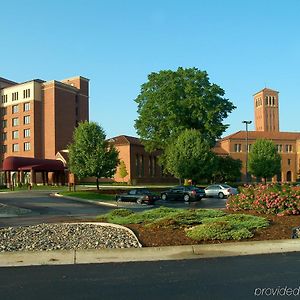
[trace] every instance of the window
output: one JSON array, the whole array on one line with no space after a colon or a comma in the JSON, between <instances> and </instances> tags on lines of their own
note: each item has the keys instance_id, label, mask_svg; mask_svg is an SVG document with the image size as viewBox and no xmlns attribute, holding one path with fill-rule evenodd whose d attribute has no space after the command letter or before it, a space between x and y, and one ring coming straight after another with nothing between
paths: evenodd
<instances>
[{"instance_id":1,"label":"window","mask_svg":"<svg viewBox=\"0 0 300 300\"><path fill-rule=\"evenodd\" d=\"M30 124L30 117L31 116L28 115L24 116L24 124Z\"/></svg>"},{"instance_id":2,"label":"window","mask_svg":"<svg viewBox=\"0 0 300 300\"><path fill-rule=\"evenodd\" d=\"M30 142L25 142L24 145L24 151L30 151Z\"/></svg>"},{"instance_id":3,"label":"window","mask_svg":"<svg viewBox=\"0 0 300 300\"><path fill-rule=\"evenodd\" d=\"M140 163L139 156L140 155L136 154L136 175L139 176L140 176Z\"/></svg>"},{"instance_id":4,"label":"window","mask_svg":"<svg viewBox=\"0 0 300 300\"><path fill-rule=\"evenodd\" d=\"M12 95L12 101L14 101L18 100L18 92L13 92Z\"/></svg>"},{"instance_id":5,"label":"window","mask_svg":"<svg viewBox=\"0 0 300 300\"><path fill-rule=\"evenodd\" d=\"M241 144L234 144L234 152L241 152Z\"/></svg>"},{"instance_id":6,"label":"window","mask_svg":"<svg viewBox=\"0 0 300 300\"><path fill-rule=\"evenodd\" d=\"M2 128L6 128L7 126L7 120L2 120Z\"/></svg>"},{"instance_id":7,"label":"window","mask_svg":"<svg viewBox=\"0 0 300 300\"><path fill-rule=\"evenodd\" d=\"M282 144L276 145L277 147L277 152L281 153L282 151Z\"/></svg>"},{"instance_id":8,"label":"window","mask_svg":"<svg viewBox=\"0 0 300 300\"><path fill-rule=\"evenodd\" d=\"M2 153L6 153L7 151L7 145L2 145L1 149Z\"/></svg>"},{"instance_id":9,"label":"window","mask_svg":"<svg viewBox=\"0 0 300 300\"><path fill-rule=\"evenodd\" d=\"M13 105L12 108L12 112L13 114L18 113L19 109L19 106L17 105Z\"/></svg>"},{"instance_id":10,"label":"window","mask_svg":"<svg viewBox=\"0 0 300 300\"><path fill-rule=\"evenodd\" d=\"M17 129L16 131L12 131L12 139L18 139L19 137L19 132Z\"/></svg>"},{"instance_id":11,"label":"window","mask_svg":"<svg viewBox=\"0 0 300 300\"><path fill-rule=\"evenodd\" d=\"M18 126L19 124L19 119L17 118L13 118L12 121L12 126Z\"/></svg>"},{"instance_id":12,"label":"window","mask_svg":"<svg viewBox=\"0 0 300 300\"><path fill-rule=\"evenodd\" d=\"M30 129L24 129L24 138L30 137Z\"/></svg>"},{"instance_id":13,"label":"window","mask_svg":"<svg viewBox=\"0 0 300 300\"><path fill-rule=\"evenodd\" d=\"M24 102L24 109L22 110L26 111L29 111L30 109L30 102L26 102L25 104Z\"/></svg>"},{"instance_id":14,"label":"window","mask_svg":"<svg viewBox=\"0 0 300 300\"><path fill-rule=\"evenodd\" d=\"M7 103L7 97L8 99L7 95L2 95L1 98L1 102L3 103Z\"/></svg>"},{"instance_id":15,"label":"window","mask_svg":"<svg viewBox=\"0 0 300 300\"><path fill-rule=\"evenodd\" d=\"M14 152L18 152L19 150L19 144L13 144L12 147L12 151Z\"/></svg>"},{"instance_id":16,"label":"window","mask_svg":"<svg viewBox=\"0 0 300 300\"><path fill-rule=\"evenodd\" d=\"M24 98L29 98L30 96L30 89L27 89L23 90L23 98L26 99Z\"/></svg>"},{"instance_id":17,"label":"window","mask_svg":"<svg viewBox=\"0 0 300 300\"><path fill-rule=\"evenodd\" d=\"M142 154L140 157L141 162L140 160L141 168L141 175L143 178L144 174L144 157Z\"/></svg>"},{"instance_id":18,"label":"window","mask_svg":"<svg viewBox=\"0 0 300 300\"><path fill-rule=\"evenodd\" d=\"M2 132L1 137L2 141L5 141L7 138L7 132Z\"/></svg>"},{"instance_id":19,"label":"window","mask_svg":"<svg viewBox=\"0 0 300 300\"><path fill-rule=\"evenodd\" d=\"M285 151L289 153L292 152L292 145L285 145Z\"/></svg>"},{"instance_id":20,"label":"window","mask_svg":"<svg viewBox=\"0 0 300 300\"><path fill-rule=\"evenodd\" d=\"M2 116L6 115L7 113L7 108L6 107L2 107L1 110L1 112L0 112Z\"/></svg>"},{"instance_id":21,"label":"window","mask_svg":"<svg viewBox=\"0 0 300 300\"><path fill-rule=\"evenodd\" d=\"M248 144L248 152L252 151L251 150L252 144Z\"/></svg>"},{"instance_id":22,"label":"window","mask_svg":"<svg viewBox=\"0 0 300 300\"><path fill-rule=\"evenodd\" d=\"M287 162L288 165L291 165L291 159L288 159Z\"/></svg>"}]
</instances>

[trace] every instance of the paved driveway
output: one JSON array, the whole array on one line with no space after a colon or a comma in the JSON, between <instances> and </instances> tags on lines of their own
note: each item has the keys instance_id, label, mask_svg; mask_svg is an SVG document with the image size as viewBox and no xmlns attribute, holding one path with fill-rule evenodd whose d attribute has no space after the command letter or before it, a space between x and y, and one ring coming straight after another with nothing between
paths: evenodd
<instances>
[{"instance_id":1,"label":"paved driveway","mask_svg":"<svg viewBox=\"0 0 300 300\"><path fill-rule=\"evenodd\" d=\"M24 192L18 192L0 193L0 203L1 203L31 210L31 213L22 216L5 218L6 217L0 217L0 227L19 225L30 225L45 222L53 222L67 220L86 218L92 218L100 214L106 213L109 209L109 208L86 203L77 202L67 199L50 196L50 192L32 191L26 191Z\"/></svg>"},{"instance_id":2,"label":"paved driveway","mask_svg":"<svg viewBox=\"0 0 300 300\"><path fill-rule=\"evenodd\" d=\"M183 201L164 201L160 200L155 203L155 206L164 206L168 207L185 208L225 208L226 206L226 200L228 199L210 198L204 198L199 201L190 202L186 203Z\"/></svg>"}]
</instances>

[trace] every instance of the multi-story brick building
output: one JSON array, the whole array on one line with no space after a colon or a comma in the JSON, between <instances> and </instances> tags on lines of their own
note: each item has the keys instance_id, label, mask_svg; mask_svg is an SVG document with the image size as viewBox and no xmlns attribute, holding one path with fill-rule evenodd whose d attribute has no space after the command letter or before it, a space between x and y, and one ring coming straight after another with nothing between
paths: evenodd
<instances>
[{"instance_id":1,"label":"multi-story brick building","mask_svg":"<svg viewBox=\"0 0 300 300\"><path fill-rule=\"evenodd\" d=\"M221 155L229 155L234 158L242 160L242 180L246 180L246 164L247 154L251 149L251 145L258 139L268 139L273 141L282 158L281 167L281 173L272 178L273 181L295 181L299 178L300 162L300 132L280 132L279 127L279 101L278 92L270 89L265 88L254 95L254 99L255 131L239 131L223 138L218 142L215 148L215 152Z\"/></svg>"},{"instance_id":2,"label":"multi-story brick building","mask_svg":"<svg viewBox=\"0 0 300 300\"><path fill-rule=\"evenodd\" d=\"M78 122L88 120L89 116L89 80L83 77L78 76L60 81L45 81L37 79L21 83L17 83L0 77L0 156L1 162L8 157L17 157L43 159L54 159L57 152L65 148L72 140L73 131Z\"/></svg>"}]
</instances>

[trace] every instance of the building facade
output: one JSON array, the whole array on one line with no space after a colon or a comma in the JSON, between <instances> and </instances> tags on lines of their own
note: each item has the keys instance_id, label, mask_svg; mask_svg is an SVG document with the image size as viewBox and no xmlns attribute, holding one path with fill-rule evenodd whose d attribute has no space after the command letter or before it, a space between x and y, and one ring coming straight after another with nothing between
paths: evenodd
<instances>
[{"instance_id":1,"label":"building facade","mask_svg":"<svg viewBox=\"0 0 300 300\"><path fill-rule=\"evenodd\" d=\"M72 142L73 132L78 123L89 119L89 80L81 76L77 76L59 81L54 80L50 81L45 81L37 79L21 83L17 83L0 77L0 152L1 168L4 172L4 178L1 180L9 186L14 182L18 184L24 182L23 179L28 175L30 179L25 181L34 184L38 182L48 183L48 179L53 183L58 182L57 177L63 177L63 171L64 167L57 164L56 155L59 151L65 149Z\"/></svg>"},{"instance_id":2,"label":"building facade","mask_svg":"<svg viewBox=\"0 0 300 300\"><path fill-rule=\"evenodd\" d=\"M80 121L88 120L89 112L89 80L83 77L78 76L60 81L45 81L37 79L21 83L17 83L0 77L0 158L2 162L5 158L10 156L27 157L42 159L54 159L57 152L66 148L71 141L74 129Z\"/></svg>"},{"instance_id":3,"label":"building facade","mask_svg":"<svg viewBox=\"0 0 300 300\"><path fill-rule=\"evenodd\" d=\"M279 129L279 92L265 88L254 95L254 105L255 127L255 131L239 131L225 137L218 141L214 149L217 154L224 155L229 155L235 159L240 159L242 162L242 180L246 182L246 165L247 155L251 149L252 144L254 144L257 139L265 139L272 140L276 147L278 152L281 156L281 172L272 178L268 179L274 181L293 182L298 181L300 169L300 132L281 132Z\"/></svg>"},{"instance_id":4,"label":"building facade","mask_svg":"<svg viewBox=\"0 0 300 300\"><path fill-rule=\"evenodd\" d=\"M132 184L140 184L163 183L179 183L173 176L165 174L162 169L158 162L158 158L160 153L157 151L151 153L147 152L139 139L138 138L122 135L110 139L109 142L113 143L119 152L119 159L124 161L128 175L123 178L120 175L119 166L114 177L114 181L119 182L129 182Z\"/></svg>"}]
</instances>

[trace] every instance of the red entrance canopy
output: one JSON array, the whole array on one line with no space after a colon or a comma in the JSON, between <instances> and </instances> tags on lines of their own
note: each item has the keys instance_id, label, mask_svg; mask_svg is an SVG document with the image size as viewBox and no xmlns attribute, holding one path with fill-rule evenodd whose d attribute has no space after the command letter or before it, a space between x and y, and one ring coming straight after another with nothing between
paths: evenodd
<instances>
[{"instance_id":1,"label":"red entrance canopy","mask_svg":"<svg viewBox=\"0 0 300 300\"><path fill-rule=\"evenodd\" d=\"M60 160L44 159L40 159L24 157L17 157L11 156L4 159L3 164L2 171L21 171L19 170L28 171L32 170L39 171L50 171L48 172L57 171L64 171L65 169L64 165L63 164Z\"/></svg>"}]
</instances>

